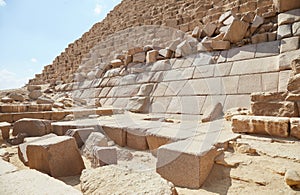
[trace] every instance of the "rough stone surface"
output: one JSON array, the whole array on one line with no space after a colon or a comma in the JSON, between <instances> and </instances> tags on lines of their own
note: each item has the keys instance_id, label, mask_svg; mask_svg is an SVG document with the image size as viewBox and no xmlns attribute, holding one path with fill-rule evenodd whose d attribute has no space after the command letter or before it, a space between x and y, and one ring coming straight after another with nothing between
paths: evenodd
<instances>
[{"instance_id":1,"label":"rough stone surface","mask_svg":"<svg viewBox=\"0 0 300 195\"><path fill-rule=\"evenodd\" d=\"M173 195L177 194L177 193L173 185L169 182L161 178L158 174L148 171L139 172L132 170L127 170L114 165L88 170L84 170L80 178L81 182L81 189L84 194L112 194L110 193L119 194L168 194Z\"/></svg>"},{"instance_id":2,"label":"rough stone surface","mask_svg":"<svg viewBox=\"0 0 300 195\"><path fill-rule=\"evenodd\" d=\"M156 171L164 178L173 183L177 186L183 187L194 188L200 188L206 179L210 172L213 166L215 157L216 157L218 152L215 148L211 148L211 146L206 146L200 141L196 141L185 140L165 145L160 147L157 152L157 160Z\"/></svg>"},{"instance_id":3,"label":"rough stone surface","mask_svg":"<svg viewBox=\"0 0 300 195\"><path fill-rule=\"evenodd\" d=\"M249 24L239 20L234 20L230 26L223 39L225 41L230 41L232 43L236 43L242 40L246 34Z\"/></svg>"},{"instance_id":4,"label":"rough stone surface","mask_svg":"<svg viewBox=\"0 0 300 195\"><path fill-rule=\"evenodd\" d=\"M205 110L204 114L201 120L203 121L201 122L207 122L217 119L222 116L223 112L223 107L221 103L219 102L215 103L217 104L213 104Z\"/></svg>"},{"instance_id":5,"label":"rough stone surface","mask_svg":"<svg viewBox=\"0 0 300 195\"><path fill-rule=\"evenodd\" d=\"M78 148L81 148L84 144L88 138L91 133L95 131L95 129L93 128L83 128L79 129L69 129L66 133L66 135L70 136L75 138Z\"/></svg>"},{"instance_id":6,"label":"rough stone surface","mask_svg":"<svg viewBox=\"0 0 300 195\"><path fill-rule=\"evenodd\" d=\"M29 95L29 98L34 99L32 100L36 100L43 95L41 91L39 90L33 90L35 91L31 91Z\"/></svg>"},{"instance_id":7,"label":"rough stone surface","mask_svg":"<svg viewBox=\"0 0 300 195\"><path fill-rule=\"evenodd\" d=\"M92 157L93 155L93 149L95 146L106 147L108 146L107 140L105 136L102 133L98 132L92 132L89 136L84 145L82 149L83 153L86 157Z\"/></svg>"},{"instance_id":8,"label":"rough stone surface","mask_svg":"<svg viewBox=\"0 0 300 195\"><path fill-rule=\"evenodd\" d=\"M245 133L262 134L281 137L288 137L289 135L289 118L285 117L277 117L257 116L234 116L232 119L232 131L236 133Z\"/></svg>"},{"instance_id":9,"label":"rough stone surface","mask_svg":"<svg viewBox=\"0 0 300 195\"><path fill-rule=\"evenodd\" d=\"M48 174L54 177L60 177L73 176L81 174L81 172L85 167L82 158L78 149L76 143L75 139L67 136L57 136L46 139L32 142L27 145L27 152L26 150L28 161L28 165L31 169L35 169Z\"/></svg>"},{"instance_id":10,"label":"rough stone surface","mask_svg":"<svg viewBox=\"0 0 300 195\"><path fill-rule=\"evenodd\" d=\"M117 164L117 149L114 147L102 147L96 146L94 147L93 148L93 157L92 161L93 167L105 166L108 165Z\"/></svg>"},{"instance_id":11,"label":"rough stone surface","mask_svg":"<svg viewBox=\"0 0 300 195\"><path fill-rule=\"evenodd\" d=\"M6 161L5 161L0 158L0 178L3 175L17 171L18 168L12 164Z\"/></svg>"},{"instance_id":12,"label":"rough stone surface","mask_svg":"<svg viewBox=\"0 0 300 195\"><path fill-rule=\"evenodd\" d=\"M285 174L284 179L287 185L291 186L292 187L298 187L299 189L300 185L300 173L298 169L298 171L290 169L288 170L287 170Z\"/></svg>"},{"instance_id":13,"label":"rough stone surface","mask_svg":"<svg viewBox=\"0 0 300 195\"><path fill-rule=\"evenodd\" d=\"M290 126L291 124L290 131L290 135L298 139L300 139L300 118L291 118L290 121Z\"/></svg>"},{"instance_id":14,"label":"rough stone surface","mask_svg":"<svg viewBox=\"0 0 300 195\"><path fill-rule=\"evenodd\" d=\"M18 195L27 194L68 194L79 195L83 193L66 184L47 175L34 170L22 170L15 172L11 173L0 176L0 194L14 194Z\"/></svg>"},{"instance_id":15,"label":"rough stone surface","mask_svg":"<svg viewBox=\"0 0 300 195\"><path fill-rule=\"evenodd\" d=\"M51 123L49 120L37 119L23 118L25 119L21 119L16 122L15 123L13 127L13 133L11 133L15 136L20 133L25 133L29 136L42 136L50 133L51 131Z\"/></svg>"},{"instance_id":16,"label":"rough stone surface","mask_svg":"<svg viewBox=\"0 0 300 195\"><path fill-rule=\"evenodd\" d=\"M255 102L251 104L251 110L254 115L259 116L272 116L277 117L295 117L299 116L297 104L294 102L286 101L282 101L284 102Z\"/></svg>"}]
</instances>

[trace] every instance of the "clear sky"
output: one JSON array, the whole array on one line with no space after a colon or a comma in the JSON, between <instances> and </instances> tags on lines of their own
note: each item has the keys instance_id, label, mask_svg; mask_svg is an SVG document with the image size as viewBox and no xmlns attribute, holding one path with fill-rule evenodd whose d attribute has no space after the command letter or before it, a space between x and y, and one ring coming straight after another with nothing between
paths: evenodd
<instances>
[{"instance_id":1,"label":"clear sky","mask_svg":"<svg viewBox=\"0 0 300 195\"><path fill-rule=\"evenodd\" d=\"M45 65L51 64L55 57L59 55L66 48L68 44L73 42L90 29L92 25L104 19L107 13L122 0L0 0L0 89L7 89L20 87L27 83L28 79L33 78L36 73L40 73Z\"/></svg>"}]
</instances>

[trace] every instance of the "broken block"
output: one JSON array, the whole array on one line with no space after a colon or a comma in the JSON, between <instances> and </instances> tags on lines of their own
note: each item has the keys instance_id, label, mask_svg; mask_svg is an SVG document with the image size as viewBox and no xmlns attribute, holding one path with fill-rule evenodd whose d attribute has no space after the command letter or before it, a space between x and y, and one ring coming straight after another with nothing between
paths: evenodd
<instances>
[{"instance_id":1,"label":"broken block","mask_svg":"<svg viewBox=\"0 0 300 195\"><path fill-rule=\"evenodd\" d=\"M106 165L117 164L117 151L115 147L103 147L95 146L93 149L93 162L92 160L93 167L105 166Z\"/></svg>"},{"instance_id":2,"label":"broken block","mask_svg":"<svg viewBox=\"0 0 300 195\"><path fill-rule=\"evenodd\" d=\"M85 143L83 147L83 155L84 155L89 158L93 156L93 149L95 146L106 147L108 146L108 143L106 138L102 133L98 132L92 132L89 136Z\"/></svg>"},{"instance_id":3,"label":"broken block","mask_svg":"<svg viewBox=\"0 0 300 195\"><path fill-rule=\"evenodd\" d=\"M244 116L240 115L242 116L234 116L232 119L232 131L236 133L244 133L261 134L274 136L283 137L288 137L289 135L289 120L291 120L287 117L280 117L258 116Z\"/></svg>"},{"instance_id":4,"label":"broken block","mask_svg":"<svg viewBox=\"0 0 300 195\"><path fill-rule=\"evenodd\" d=\"M300 139L300 118L291 118L290 121L291 128L290 131L291 136L296 137L294 138Z\"/></svg>"},{"instance_id":5,"label":"broken block","mask_svg":"<svg viewBox=\"0 0 300 195\"><path fill-rule=\"evenodd\" d=\"M157 154L157 158L156 171L164 178L172 183L177 186L191 188L200 188L205 181L209 174L214 164L214 160L218 153L217 149L213 147L207 147L202 143L204 142L191 139L192 140L186 140L180 141L162 146L158 150Z\"/></svg>"},{"instance_id":6,"label":"broken block","mask_svg":"<svg viewBox=\"0 0 300 195\"><path fill-rule=\"evenodd\" d=\"M13 127L13 133L11 133L15 136L19 134L20 133L24 133L28 135L26 136L42 136L50 133L51 131L51 123L49 120L37 119L27 118L23 118L25 119L21 119L16 122L15 123Z\"/></svg>"},{"instance_id":7,"label":"broken block","mask_svg":"<svg viewBox=\"0 0 300 195\"><path fill-rule=\"evenodd\" d=\"M78 148L81 148L84 144L88 138L91 133L95 131L94 128L81 128L79 129L69 129L66 133L66 135L70 136L75 138Z\"/></svg>"},{"instance_id":8,"label":"broken block","mask_svg":"<svg viewBox=\"0 0 300 195\"><path fill-rule=\"evenodd\" d=\"M27 145L27 150L26 152L28 160L28 164L31 169L35 169L39 171L50 175L56 178L59 177L73 176L81 174L81 172L85 167L83 160L77 147L75 139L67 136L57 136L53 137L43 140L39 140L31 143Z\"/></svg>"},{"instance_id":9,"label":"broken block","mask_svg":"<svg viewBox=\"0 0 300 195\"><path fill-rule=\"evenodd\" d=\"M6 122L0 122L0 128L2 135L2 137L4 140L9 139L9 133L11 124Z\"/></svg>"}]
</instances>

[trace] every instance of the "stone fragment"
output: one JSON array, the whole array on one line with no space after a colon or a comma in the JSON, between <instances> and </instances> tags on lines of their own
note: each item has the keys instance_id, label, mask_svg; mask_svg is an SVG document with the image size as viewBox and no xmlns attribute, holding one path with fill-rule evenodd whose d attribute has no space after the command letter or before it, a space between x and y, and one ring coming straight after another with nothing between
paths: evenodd
<instances>
[{"instance_id":1,"label":"stone fragment","mask_svg":"<svg viewBox=\"0 0 300 195\"><path fill-rule=\"evenodd\" d=\"M298 110L297 104L294 102L286 101L282 101L284 102L255 102L251 104L251 110L254 115L259 116L265 116L284 117L296 117L299 115Z\"/></svg>"},{"instance_id":2,"label":"stone fragment","mask_svg":"<svg viewBox=\"0 0 300 195\"><path fill-rule=\"evenodd\" d=\"M47 120L39 119L23 118L15 122L14 127L13 125L13 130L12 134L15 136L19 134L20 133L24 133L28 135L26 136L42 136L50 133L51 131L51 121Z\"/></svg>"},{"instance_id":3,"label":"stone fragment","mask_svg":"<svg viewBox=\"0 0 300 195\"><path fill-rule=\"evenodd\" d=\"M288 137L289 135L289 118L287 117L280 117L258 116L244 116L240 115L242 116L234 116L232 119L232 131L236 133L240 133L261 134L274 136L283 137Z\"/></svg>"},{"instance_id":4,"label":"stone fragment","mask_svg":"<svg viewBox=\"0 0 300 195\"><path fill-rule=\"evenodd\" d=\"M293 9L295 10L286 11L288 12L280 13L278 16L278 25L290 24L300 21L300 9Z\"/></svg>"},{"instance_id":5,"label":"stone fragment","mask_svg":"<svg viewBox=\"0 0 300 195\"><path fill-rule=\"evenodd\" d=\"M11 124L7 122L0 122L0 128L3 140L9 139L9 135Z\"/></svg>"},{"instance_id":6,"label":"stone fragment","mask_svg":"<svg viewBox=\"0 0 300 195\"><path fill-rule=\"evenodd\" d=\"M179 51L179 52L182 56L186 56L192 54L193 52L192 48L188 41L186 41L186 40L182 42L177 46L176 53Z\"/></svg>"},{"instance_id":7,"label":"stone fragment","mask_svg":"<svg viewBox=\"0 0 300 195\"><path fill-rule=\"evenodd\" d=\"M219 21L219 23L223 23L226 19L232 15L231 11L228 11L224 13L220 16Z\"/></svg>"},{"instance_id":8,"label":"stone fragment","mask_svg":"<svg viewBox=\"0 0 300 195\"><path fill-rule=\"evenodd\" d=\"M171 58L173 55L173 51L168 48L164 49L159 50L159 55L167 59Z\"/></svg>"},{"instance_id":9,"label":"stone fragment","mask_svg":"<svg viewBox=\"0 0 300 195\"><path fill-rule=\"evenodd\" d=\"M27 88L28 91L31 92L35 90L41 90L41 86L37 85L28 85Z\"/></svg>"},{"instance_id":10,"label":"stone fragment","mask_svg":"<svg viewBox=\"0 0 300 195\"><path fill-rule=\"evenodd\" d=\"M118 59L114 59L116 60L112 60L111 63L112 67L115 68L122 66L123 64L122 60Z\"/></svg>"},{"instance_id":11,"label":"stone fragment","mask_svg":"<svg viewBox=\"0 0 300 195\"><path fill-rule=\"evenodd\" d=\"M133 97L131 98L130 98L129 102L126 108L126 110L128 110L132 112L141 113L145 113L149 111L150 102L150 98L148 97Z\"/></svg>"},{"instance_id":12,"label":"stone fragment","mask_svg":"<svg viewBox=\"0 0 300 195\"><path fill-rule=\"evenodd\" d=\"M157 59L159 52L156 50L150 50L152 51L148 51L146 57L146 63L153 63L157 61Z\"/></svg>"},{"instance_id":13,"label":"stone fragment","mask_svg":"<svg viewBox=\"0 0 300 195\"><path fill-rule=\"evenodd\" d=\"M29 98L35 100L36 100L43 95L41 91L39 90L34 90L29 93Z\"/></svg>"},{"instance_id":14,"label":"stone fragment","mask_svg":"<svg viewBox=\"0 0 300 195\"><path fill-rule=\"evenodd\" d=\"M196 39L200 38L200 32L202 32L199 27L200 26L196 26L193 31L192 33L192 37L196 38Z\"/></svg>"},{"instance_id":15,"label":"stone fragment","mask_svg":"<svg viewBox=\"0 0 300 195\"><path fill-rule=\"evenodd\" d=\"M164 178L173 183L177 186L191 188L200 188L205 181L211 170L213 166L215 157L219 154L215 148L207 147L203 145L202 141L192 140L185 140L161 146L157 152L157 158L156 171Z\"/></svg>"},{"instance_id":16,"label":"stone fragment","mask_svg":"<svg viewBox=\"0 0 300 195\"><path fill-rule=\"evenodd\" d=\"M294 23L292 27L292 32L294 36L300 36L300 22L296 22L298 23Z\"/></svg>"},{"instance_id":17,"label":"stone fragment","mask_svg":"<svg viewBox=\"0 0 300 195\"><path fill-rule=\"evenodd\" d=\"M235 19L236 21L236 16L230 15L232 16L229 16L225 21L224 19L223 24L227 26L231 25L234 21Z\"/></svg>"},{"instance_id":18,"label":"stone fragment","mask_svg":"<svg viewBox=\"0 0 300 195\"><path fill-rule=\"evenodd\" d=\"M48 139L36 141L31 143L27 145L27 152L26 150L28 160L28 164L31 169L35 169L52 176L56 178L59 177L73 176L81 174L81 172L85 167L81 156L76 144L75 139L67 136L56 136Z\"/></svg>"},{"instance_id":19,"label":"stone fragment","mask_svg":"<svg viewBox=\"0 0 300 195\"><path fill-rule=\"evenodd\" d=\"M133 55L144 51L142 47L134 47L136 48L129 49L127 53L129 55Z\"/></svg>"},{"instance_id":20,"label":"stone fragment","mask_svg":"<svg viewBox=\"0 0 300 195\"><path fill-rule=\"evenodd\" d=\"M25 99L23 95L16 93L11 93L11 95L10 93L8 97L13 99L15 101L23 102Z\"/></svg>"},{"instance_id":21,"label":"stone fragment","mask_svg":"<svg viewBox=\"0 0 300 195\"><path fill-rule=\"evenodd\" d=\"M300 74L300 57L298 58L293 60L291 64L292 71L294 75Z\"/></svg>"},{"instance_id":22,"label":"stone fragment","mask_svg":"<svg viewBox=\"0 0 300 195\"><path fill-rule=\"evenodd\" d=\"M295 93L299 93L300 91L300 74L297 74L297 75L290 77L288 84L288 87L287 88L289 92Z\"/></svg>"},{"instance_id":23,"label":"stone fragment","mask_svg":"<svg viewBox=\"0 0 300 195\"><path fill-rule=\"evenodd\" d=\"M39 97L37 100L37 104L54 104L54 100L53 100L49 98L43 97Z\"/></svg>"},{"instance_id":24,"label":"stone fragment","mask_svg":"<svg viewBox=\"0 0 300 195\"><path fill-rule=\"evenodd\" d=\"M112 165L91 169L84 170L80 178L82 192L85 194L111 194L112 192L115 194L165 194L176 195L177 193L175 188L173 184L160 177L158 174L152 171L138 171L121 168L115 165ZM151 185L148 184L151 183Z\"/></svg>"},{"instance_id":25,"label":"stone fragment","mask_svg":"<svg viewBox=\"0 0 300 195\"><path fill-rule=\"evenodd\" d=\"M201 120L203 122L207 122L215 120L219 118L223 113L223 107L221 103L219 102L216 103L211 105L204 111L204 114Z\"/></svg>"},{"instance_id":26,"label":"stone fragment","mask_svg":"<svg viewBox=\"0 0 300 195\"><path fill-rule=\"evenodd\" d=\"M81 148L85 143L91 133L95 131L95 129L93 128L81 128L77 129L69 129L66 133L66 135L73 137L74 137L77 144L78 148Z\"/></svg>"},{"instance_id":27,"label":"stone fragment","mask_svg":"<svg viewBox=\"0 0 300 195\"><path fill-rule=\"evenodd\" d=\"M145 52L140 52L133 55L133 62L137 63L141 63L145 62L146 58L146 56Z\"/></svg>"},{"instance_id":28,"label":"stone fragment","mask_svg":"<svg viewBox=\"0 0 300 195\"><path fill-rule=\"evenodd\" d=\"M264 22L264 18L260 16L256 15L253 20L252 23L251 28L257 28L263 24Z\"/></svg>"},{"instance_id":29,"label":"stone fragment","mask_svg":"<svg viewBox=\"0 0 300 195\"><path fill-rule=\"evenodd\" d=\"M93 147L98 146L103 147L107 147L108 145L107 139L102 133L98 132L92 132L89 136L84 145L82 151L83 151L83 155L89 158L92 158L93 154Z\"/></svg>"},{"instance_id":30,"label":"stone fragment","mask_svg":"<svg viewBox=\"0 0 300 195\"><path fill-rule=\"evenodd\" d=\"M245 22L235 19L230 26L223 39L225 41L230 41L232 43L236 43L240 41L245 37L249 24Z\"/></svg>"},{"instance_id":31,"label":"stone fragment","mask_svg":"<svg viewBox=\"0 0 300 195\"><path fill-rule=\"evenodd\" d=\"M93 155L92 164L93 168L101 166L100 167L108 165L117 164L117 151L115 147L103 147L95 146L93 149Z\"/></svg>"},{"instance_id":32,"label":"stone fragment","mask_svg":"<svg viewBox=\"0 0 300 195\"><path fill-rule=\"evenodd\" d=\"M284 179L287 185L292 186L290 187L295 187L300 188L300 173L298 169L298 171L290 169L288 169L285 174Z\"/></svg>"},{"instance_id":33,"label":"stone fragment","mask_svg":"<svg viewBox=\"0 0 300 195\"><path fill-rule=\"evenodd\" d=\"M177 48L177 46L181 43L181 39L179 38L175 40L169 45L168 49L169 48L171 51L175 52Z\"/></svg>"},{"instance_id":34,"label":"stone fragment","mask_svg":"<svg viewBox=\"0 0 300 195\"><path fill-rule=\"evenodd\" d=\"M280 49L280 53L288 52L289 51L293 51L299 49L299 41L300 43L299 37L295 36L297 37L293 37L284 39L281 40Z\"/></svg>"},{"instance_id":35,"label":"stone fragment","mask_svg":"<svg viewBox=\"0 0 300 195\"><path fill-rule=\"evenodd\" d=\"M224 117L227 121L231 121L232 117L239 115L249 115L250 113L250 112L247 108L235 107L237 108L232 108L226 111Z\"/></svg>"},{"instance_id":36,"label":"stone fragment","mask_svg":"<svg viewBox=\"0 0 300 195\"><path fill-rule=\"evenodd\" d=\"M292 25L290 24L285 24L287 25L282 25L278 27L277 38L279 40L285 38L291 37L292 35Z\"/></svg>"},{"instance_id":37,"label":"stone fragment","mask_svg":"<svg viewBox=\"0 0 300 195\"><path fill-rule=\"evenodd\" d=\"M81 195L82 193L71 186L66 184L59 180L53 178L47 175L35 170L21 170L0 176L0 194L13 194L17 195L26 194L64 194Z\"/></svg>"},{"instance_id":38,"label":"stone fragment","mask_svg":"<svg viewBox=\"0 0 300 195\"><path fill-rule=\"evenodd\" d=\"M213 23L208 23L210 24L205 25L203 29L204 33L209 37L211 37L213 35L217 28L217 25Z\"/></svg>"},{"instance_id":39,"label":"stone fragment","mask_svg":"<svg viewBox=\"0 0 300 195\"><path fill-rule=\"evenodd\" d=\"M291 118L290 121L291 128L290 131L290 135L298 139L300 139L300 118Z\"/></svg>"},{"instance_id":40,"label":"stone fragment","mask_svg":"<svg viewBox=\"0 0 300 195\"><path fill-rule=\"evenodd\" d=\"M217 50L226 50L230 49L230 42L228 41L224 41L220 40L218 41L212 40L211 45L212 49Z\"/></svg>"}]
</instances>

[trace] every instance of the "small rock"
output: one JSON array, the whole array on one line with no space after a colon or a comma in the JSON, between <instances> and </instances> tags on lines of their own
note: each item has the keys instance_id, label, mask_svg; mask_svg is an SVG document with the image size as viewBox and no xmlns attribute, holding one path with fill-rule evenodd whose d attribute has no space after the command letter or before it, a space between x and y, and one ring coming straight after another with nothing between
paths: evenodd
<instances>
[{"instance_id":1,"label":"small rock","mask_svg":"<svg viewBox=\"0 0 300 195\"><path fill-rule=\"evenodd\" d=\"M36 100L43 95L41 91L39 90L34 90L29 93L29 98L35 100Z\"/></svg>"},{"instance_id":2,"label":"small rock","mask_svg":"<svg viewBox=\"0 0 300 195\"><path fill-rule=\"evenodd\" d=\"M7 97L11 98L15 101L23 102L25 99L23 95L15 93L12 93Z\"/></svg>"},{"instance_id":3,"label":"small rock","mask_svg":"<svg viewBox=\"0 0 300 195\"><path fill-rule=\"evenodd\" d=\"M292 169L286 171L284 179L285 179L286 184L292 187L295 187L300 188L300 172L298 172L294 170L290 170Z\"/></svg>"}]
</instances>

